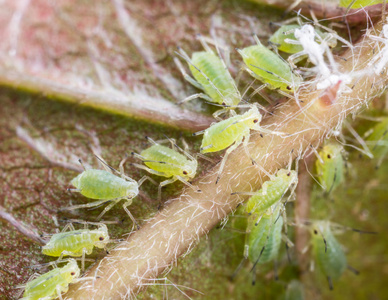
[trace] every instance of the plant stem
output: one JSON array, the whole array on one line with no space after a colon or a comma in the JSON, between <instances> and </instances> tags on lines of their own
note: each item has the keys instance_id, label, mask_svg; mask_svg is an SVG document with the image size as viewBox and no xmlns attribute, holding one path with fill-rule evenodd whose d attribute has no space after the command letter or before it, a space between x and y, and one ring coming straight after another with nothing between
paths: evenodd
<instances>
[{"instance_id":1,"label":"plant stem","mask_svg":"<svg viewBox=\"0 0 388 300\"><path fill-rule=\"evenodd\" d=\"M121 299L136 295L149 280L155 278L181 256L191 250L197 241L232 211L243 199L230 193L237 191L255 191L261 186L264 173L257 165L252 165L243 148L239 146L229 157L219 183L215 185L217 166L211 169L194 183L203 193L198 193L190 189L185 189L178 199L173 201L124 242L117 245L115 249L88 272L87 276L94 276L93 280L77 283L71 286L66 298L78 299ZM287 165L291 158L301 158L310 145L317 145L335 130L339 129L345 117L351 113L355 113L371 99L383 91L387 82L386 75L375 75L372 68L366 64L374 55L378 55L376 43L366 37L354 48L354 55L356 59L352 60L352 54L349 50L338 64L342 72L352 72L366 70L348 86L353 87L351 93L343 93L333 99L331 104L321 91L310 91L307 86L299 92L299 106L295 100L291 100L273 112L271 116L265 118L262 124L272 130L289 134L287 137L267 134L262 137L256 132L252 133L248 147L251 155L267 172L273 173L279 168ZM328 94L335 92L338 85L329 88ZM381 24L375 28L380 33Z\"/></svg>"}]
</instances>

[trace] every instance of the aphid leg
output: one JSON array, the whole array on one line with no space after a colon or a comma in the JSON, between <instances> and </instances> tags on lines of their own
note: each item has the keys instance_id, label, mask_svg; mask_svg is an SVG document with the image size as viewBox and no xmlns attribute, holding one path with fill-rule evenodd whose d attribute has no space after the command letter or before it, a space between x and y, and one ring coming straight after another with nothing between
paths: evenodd
<instances>
[{"instance_id":1,"label":"aphid leg","mask_svg":"<svg viewBox=\"0 0 388 300\"><path fill-rule=\"evenodd\" d=\"M85 270L85 259L86 249L84 249L86 248L82 249L82 253L81 266L81 271L84 272Z\"/></svg>"},{"instance_id":2,"label":"aphid leg","mask_svg":"<svg viewBox=\"0 0 388 300\"><path fill-rule=\"evenodd\" d=\"M161 207L161 191L163 186L170 184L176 181L178 179L174 177L172 178L171 178L161 182L158 187L158 198L157 198L159 203L159 207Z\"/></svg>"},{"instance_id":3,"label":"aphid leg","mask_svg":"<svg viewBox=\"0 0 388 300\"><path fill-rule=\"evenodd\" d=\"M248 156L252 163L252 165L257 165L256 161L254 159L251 155L248 148L249 138L246 136L244 139L243 143L243 147L247 156Z\"/></svg>"},{"instance_id":4,"label":"aphid leg","mask_svg":"<svg viewBox=\"0 0 388 300\"><path fill-rule=\"evenodd\" d=\"M231 276L232 281L241 269L243 266L245 262L248 258L249 252L249 248L248 237L249 235L247 231L245 235L245 240L244 249L243 258L238 266Z\"/></svg>"},{"instance_id":5,"label":"aphid leg","mask_svg":"<svg viewBox=\"0 0 388 300\"><path fill-rule=\"evenodd\" d=\"M85 204L70 206L71 207L60 208L59 211L66 210L73 210L81 208L88 208L95 207L107 202L109 202L112 200L100 200L98 201L97 201Z\"/></svg>"},{"instance_id":6,"label":"aphid leg","mask_svg":"<svg viewBox=\"0 0 388 300\"><path fill-rule=\"evenodd\" d=\"M157 186L158 184L157 182L150 177L146 175L144 175L138 182L138 187L139 187L147 180L148 180L152 183Z\"/></svg>"},{"instance_id":7,"label":"aphid leg","mask_svg":"<svg viewBox=\"0 0 388 300\"><path fill-rule=\"evenodd\" d=\"M153 139L148 136L145 136L146 140L153 145L157 145L163 141L159 141L157 142L153 140Z\"/></svg>"},{"instance_id":8,"label":"aphid leg","mask_svg":"<svg viewBox=\"0 0 388 300\"><path fill-rule=\"evenodd\" d=\"M183 103L197 98L201 98L206 100L210 102L212 102L212 99L210 97L203 93L199 93L189 96L182 100L177 103L179 105Z\"/></svg>"},{"instance_id":9,"label":"aphid leg","mask_svg":"<svg viewBox=\"0 0 388 300\"><path fill-rule=\"evenodd\" d=\"M60 300L63 300L62 296L61 285L58 284L56 287L56 291L58 296Z\"/></svg>"},{"instance_id":10,"label":"aphid leg","mask_svg":"<svg viewBox=\"0 0 388 300\"><path fill-rule=\"evenodd\" d=\"M67 191L72 192L81 192L82 190L81 189L69 188L68 187Z\"/></svg>"},{"instance_id":11,"label":"aphid leg","mask_svg":"<svg viewBox=\"0 0 388 300\"><path fill-rule=\"evenodd\" d=\"M274 261L274 280L277 281L279 280L278 271L278 262L276 258Z\"/></svg>"},{"instance_id":12,"label":"aphid leg","mask_svg":"<svg viewBox=\"0 0 388 300\"><path fill-rule=\"evenodd\" d=\"M202 84L201 86L197 81L187 74L183 66L178 58L174 58L174 60L175 64L176 64L185 80L187 81L194 86L199 89L203 90ZM178 104L179 104L183 101L179 101Z\"/></svg>"},{"instance_id":13,"label":"aphid leg","mask_svg":"<svg viewBox=\"0 0 388 300\"><path fill-rule=\"evenodd\" d=\"M120 172L119 172L111 166L108 164L106 162L102 157L94 153L94 155L101 163L104 168L107 172L112 173L112 171L117 173L120 174Z\"/></svg>"},{"instance_id":14,"label":"aphid leg","mask_svg":"<svg viewBox=\"0 0 388 300\"><path fill-rule=\"evenodd\" d=\"M302 59L307 55L308 57L308 53L306 51L302 51L297 53L296 53L290 56L289 56L287 60L292 68L295 69L297 68L296 63L300 61Z\"/></svg>"},{"instance_id":15,"label":"aphid leg","mask_svg":"<svg viewBox=\"0 0 388 300\"><path fill-rule=\"evenodd\" d=\"M86 168L83 163L81 159L78 160L82 167L83 167L84 171L86 171Z\"/></svg>"},{"instance_id":16,"label":"aphid leg","mask_svg":"<svg viewBox=\"0 0 388 300\"><path fill-rule=\"evenodd\" d=\"M331 277L327 276L328 283L329 285L329 289L332 290L333 290L333 285Z\"/></svg>"},{"instance_id":17,"label":"aphid leg","mask_svg":"<svg viewBox=\"0 0 388 300\"><path fill-rule=\"evenodd\" d=\"M214 54L213 50L210 47L207 43L206 39L200 34L197 34L197 38L200 42L203 47L206 51L207 52L213 53ZM218 46L215 41L211 41L211 43L217 47L218 47ZM210 38L208 41L210 42Z\"/></svg>"},{"instance_id":18,"label":"aphid leg","mask_svg":"<svg viewBox=\"0 0 388 300\"><path fill-rule=\"evenodd\" d=\"M190 187L195 191L199 193L203 192L202 191L194 186L194 185L191 184L182 177L180 176L176 176L177 179L186 185Z\"/></svg>"},{"instance_id":19,"label":"aphid leg","mask_svg":"<svg viewBox=\"0 0 388 300\"><path fill-rule=\"evenodd\" d=\"M137 229L140 229L140 226L139 225L131 213L127 208L127 206L131 205L132 203L132 201L128 201L124 203L123 206L124 209L131 219L134 225L132 226L136 225Z\"/></svg>"},{"instance_id":20,"label":"aphid leg","mask_svg":"<svg viewBox=\"0 0 388 300\"><path fill-rule=\"evenodd\" d=\"M209 162L214 164L215 162L215 161L200 153L196 153L195 158L196 156L196 159L200 158L205 160Z\"/></svg>"},{"instance_id":21,"label":"aphid leg","mask_svg":"<svg viewBox=\"0 0 388 300\"><path fill-rule=\"evenodd\" d=\"M252 99L252 97L258 93L262 96L262 95L261 91L267 87L268 87L268 84L264 84L255 89L254 90L248 97L248 101ZM268 100L270 101L270 103L274 101L272 101ZM265 99L265 100L269 101L266 99Z\"/></svg>"},{"instance_id":22,"label":"aphid leg","mask_svg":"<svg viewBox=\"0 0 388 300\"><path fill-rule=\"evenodd\" d=\"M231 146L227 149L221 162L219 169L217 173L217 177L216 184L219 182L221 175L222 172L226 162L228 155L233 151L242 143L242 139L241 139L239 140L238 140Z\"/></svg>"},{"instance_id":23,"label":"aphid leg","mask_svg":"<svg viewBox=\"0 0 388 300\"><path fill-rule=\"evenodd\" d=\"M65 232L66 230L70 229L70 231L74 231L75 229L72 223L67 223L69 224L66 224L64 228L63 228L61 232Z\"/></svg>"},{"instance_id":24,"label":"aphid leg","mask_svg":"<svg viewBox=\"0 0 388 300\"><path fill-rule=\"evenodd\" d=\"M97 220L100 220L104 214L110 210L114 205L116 205L119 200L124 199L122 198L118 198L110 200L111 202L111 203L107 205L104 209L99 215L97 218Z\"/></svg>"},{"instance_id":25,"label":"aphid leg","mask_svg":"<svg viewBox=\"0 0 388 300\"><path fill-rule=\"evenodd\" d=\"M218 121L222 121L223 119L219 117L221 115L225 113L229 113L227 112L232 111L230 109L226 108L219 110L213 113L212 116Z\"/></svg>"}]
</instances>

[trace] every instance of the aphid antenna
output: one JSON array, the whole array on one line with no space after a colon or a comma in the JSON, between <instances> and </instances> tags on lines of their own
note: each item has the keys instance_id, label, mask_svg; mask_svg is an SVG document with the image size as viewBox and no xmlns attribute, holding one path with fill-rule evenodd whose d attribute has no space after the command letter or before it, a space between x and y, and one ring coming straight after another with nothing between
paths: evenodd
<instances>
[{"instance_id":1,"label":"aphid antenna","mask_svg":"<svg viewBox=\"0 0 388 300\"><path fill-rule=\"evenodd\" d=\"M283 13L281 16L281 18L283 18L295 8L304 0L295 0ZM299 12L298 13L299 15Z\"/></svg>"},{"instance_id":2,"label":"aphid antenna","mask_svg":"<svg viewBox=\"0 0 388 300\"><path fill-rule=\"evenodd\" d=\"M182 177L180 176L176 176L177 179L183 183L191 188L195 191L199 193L202 193L202 190L198 189L198 188L191 184Z\"/></svg>"},{"instance_id":3,"label":"aphid antenna","mask_svg":"<svg viewBox=\"0 0 388 300\"><path fill-rule=\"evenodd\" d=\"M250 272L254 272L255 274L254 270L255 271L256 266L258 263L264 251L266 246L263 246L263 247L259 255L259 257L258 257L250 271ZM267 235L267 239L266 243L268 241L269 237L269 235Z\"/></svg>"},{"instance_id":4,"label":"aphid antenna","mask_svg":"<svg viewBox=\"0 0 388 300\"><path fill-rule=\"evenodd\" d=\"M195 68L201 75L205 77L208 82L209 82L216 91L218 95L222 98L224 98L224 96L223 95L206 74L203 73L198 67L194 65L190 58L184 50L180 48L179 51L181 52L176 52L175 50L175 53L183 59L189 64Z\"/></svg>"},{"instance_id":5,"label":"aphid antenna","mask_svg":"<svg viewBox=\"0 0 388 300\"><path fill-rule=\"evenodd\" d=\"M180 151L191 160L194 161L196 161L196 159L187 151L183 149L179 146L177 145L175 140L170 139L169 137L164 134L163 135L166 139L170 141L170 143ZM173 165L175 164L170 164Z\"/></svg>"},{"instance_id":6,"label":"aphid antenna","mask_svg":"<svg viewBox=\"0 0 388 300\"><path fill-rule=\"evenodd\" d=\"M206 128L205 130L199 131L192 134L192 136L196 136L204 134L206 132Z\"/></svg>"},{"instance_id":7,"label":"aphid antenna","mask_svg":"<svg viewBox=\"0 0 388 300\"><path fill-rule=\"evenodd\" d=\"M86 170L86 168L81 159L78 160L78 161L81 165L84 170L85 172Z\"/></svg>"},{"instance_id":8,"label":"aphid antenna","mask_svg":"<svg viewBox=\"0 0 388 300\"><path fill-rule=\"evenodd\" d=\"M321 164L324 164L324 160L322 158L319 154L315 147L314 146L310 144L310 147L313 152L316 156L318 160L319 160Z\"/></svg>"}]
</instances>

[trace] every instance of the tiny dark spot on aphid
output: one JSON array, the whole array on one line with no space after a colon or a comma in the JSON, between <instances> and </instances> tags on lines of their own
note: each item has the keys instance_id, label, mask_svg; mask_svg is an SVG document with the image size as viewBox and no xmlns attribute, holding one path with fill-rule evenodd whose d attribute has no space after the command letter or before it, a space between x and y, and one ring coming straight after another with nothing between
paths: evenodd
<instances>
[{"instance_id":1,"label":"tiny dark spot on aphid","mask_svg":"<svg viewBox=\"0 0 388 300\"><path fill-rule=\"evenodd\" d=\"M289 86L285 87L288 89L286 90L291 90L291 87Z\"/></svg>"},{"instance_id":2,"label":"tiny dark spot on aphid","mask_svg":"<svg viewBox=\"0 0 388 300\"><path fill-rule=\"evenodd\" d=\"M75 274L75 272L71 272L71 275L74 276Z\"/></svg>"},{"instance_id":3,"label":"tiny dark spot on aphid","mask_svg":"<svg viewBox=\"0 0 388 300\"><path fill-rule=\"evenodd\" d=\"M290 176L291 172L290 172L286 174L288 175L286 176Z\"/></svg>"},{"instance_id":4,"label":"tiny dark spot on aphid","mask_svg":"<svg viewBox=\"0 0 388 300\"><path fill-rule=\"evenodd\" d=\"M314 230L314 234L318 234L317 230Z\"/></svg>"},{"instance_id":5,"label":"tiny dark spot on aphid","mask_svg":"<svg viewBox=\"0 0 388 300\"><path fill-rule=\"evenodd\" d=\"M187 171L183 171L183 174L186 175L189 173Z\"/></svg>"},{"instance_id":6,"label":"tiny dark spot on aphid","mask_svg":"<svg viewBox=\"0 0 388 300\"><path fill-rule=\"evenodd\" d=\"M226 105L226 103L224 102L222 102L222 105Z\"/></svg>"},{"instance_id":7,"label":"tiny dark spot on aphid","mask_svg":"<svg viewBox=\"0 0 388 300\"><path fill-rule=\"evenodd\" d=\"M258 121L258 119L254 119L253 122L253 123L257 123Z\"/></svg>"},{"instance_id":8,"label":"tiny dark spot on aphid","mask_svg":"<svg viewBox=\"0 0 388 300\"><path fill-rule=\"evenodd\" d=\"M328 159L331 159L331 155L329 153L327 156Z\"/></svg>"},{"instance_id":9,"label":"tiny dark spot on aphid","mask_svg":"<svg viewBox=\"0 0 388 300\"><path fill-rule=\"evenodd\" d=\"M104 240L104 237L99 237L99 240L102 241Z\"/></svg>"},{"instance_id":10,"label":"tiny dark spot on aphid","mask_svg":"<svg viewBox=\"0 0 388 300\"><path fill-rule=\"evenodd\" d=\"M261 134L260 135L263 139L263 135Z\"/></svg>"}]
</instances>

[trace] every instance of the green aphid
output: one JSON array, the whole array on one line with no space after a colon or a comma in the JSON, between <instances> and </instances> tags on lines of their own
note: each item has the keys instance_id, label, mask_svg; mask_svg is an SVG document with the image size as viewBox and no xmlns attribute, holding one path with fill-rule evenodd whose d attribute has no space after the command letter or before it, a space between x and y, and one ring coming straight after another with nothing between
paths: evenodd
<instances>
[{"instance_id":1,"label":"green aphid","mask_svg":"<svg viewBox=\"0 0 388 300\"><path fill-rule=\"evenodd\" d=\"M62 298L60 294L68 292L68 287L70 283L75 282L80 275L80 270L77 263L74 259L69 259L68 263L63 267L54 269L46 273L41 275L35 279L26 283L25 285L19 287L25 287L23 296L20 300L35 300L42 299L46 300L55 299L59 297Z\"/></svg>"},{"instance_id":2,"label":"green aphid","mask_svg":"<svg viewBox=\"0 0 388 300\"><path fill-rule=\"evenodd\" d=\"M259 191L255 192L237 192L231 194L251 195L247 203L246 208L247 213L256 217L256 223L258 223L267 210L273 205L281 201L284 195L292 186L296 187L298 180L297 172L292 170L280 169L275 176L271 176L270 180L263 183L262 187Z\"/></svg>"},{"instance_id":3,"label":"green aphid","mask_svg":"<svg viewBox=\"0 0 388 300\"><path fill-rule=\"evenodd\" d=\"M189 186L195 190L201 192L188 182L195 177L197 170L198 164L196 159L186 151L177 146L174 139L167 139L171 142L172 148L161 145L147 136L148 141L154 145L144 150L139 154L132 152L132 154L143 161L146 166L135 164L131 164L134 166L143 169L152 174L169 178L159 184L158 193L159 202L161 197L161 188L178 180Z\"/></svg>"},{"instance_id":4,"label":"green aphid","mask_svg":"<svg viewBox=\"0 0 388 300\"><path fill-rule=\"evenodd\" d=\"M369 148L374 157L380 160L382 160L388 152L388 118L383 118L380 122L373 127L372 132L367 138L366 141Z\"/></svg>"},{"instance_id":5,"label":"green aphid","mask_svg":"<svg viewBox=\"0 0 388 300\"><path fill-rule=\"evenodd\" d=\"M341 245L337 240L332 232L329 221L315 221L311 226L310 230L312 238L311 239L313 256L316 262L320 269L327 278L329 283L330 289L332 289L332 280L338 280L341 276L347 267L347 260L344 252Z\"/></svg>"},{"instance_id":6,"label":"green aphid","mask_svg":"<svg viewBox=\"0 0 388 300\"><path fill-rule=\"evenodd\" d=\"M282 135L279 133L263 129L260 125L262 117L257 107L252 105L249 110L243 114L234 116L227 119L211 125L208 129L196 133L192 135L204 134L200 150L203 153L216 152L228 148L221 162L216 183L218 182L228 156L232 152L242 143L247 154L251 159L254 164L254 160L250 155L247 147L250 136L250 130L256 130L261 132Z\"/></svg>"},{"instance_id":7,"label":"green aphid","mask_svg":"<svg viewBox=\"0 0 388 300\"><path fill-rule=\"evenodd\" d=\"M139 188L144 181L149 178L145 176L137 182L124 174L124 164L127 158L123 159L120 164L120 172L110 166L100 157L96 155L96 156L102 163L105 170L93 169L86 169L76 177L71 182L77 189L68 189L71 191L78 192L87 198L99 200L91 203L62 208L61 210L72 210L80 208L89 208L98 206L107 203L109 203L100 214L97 219L101 219L103 215L121 200L125 200L123 207L133 222L139 229L139 226L127 207L132 204L133 198L137 196L139 192ZM121 176L112 175L112 171Z\"/></svg>"},{"instance_id":8,"label":"green aphid","mask_svg":"<svg viewBox=\"0 0 388 300\"><path fill-rule=\"evenodd\" d=\"M356 9L370 6L382 3L385 1L383 0L340 0L339 5L341 7L345 7L349 9Z\"/></svg>"},{"instance_id":9,"label":"green aphid","mask_svg":"<svg viewBox=\"0 0 388 300\"><path fill-rule=\"evenodd\" d=\"M72 224L68 224L63 231L52 235L49 242L44 246L42 248L42 253L49 256L59 257L58 260L61 260L63 256L82 257L82 271L84 268L85 254L90 255L92 252L94 247L101 248L106 248L106 246L110 241L107 226L101 223L98 223L98 228L93 230L85 229L75 230ZM66 231L69 227L70 231Z\"/></svg>"},{"instance_id":10,"label":"green aphid","mask_svg":"<svg viewBox=\"0 0 388 300\"><path fill-rule=\"evenodd\" d=\"M288 285L286 290L284 300L304 300L305 298L304 291L304 287L302 283L300 281L296 280L292 280Z\"/></svg>"},{"instance_id":11,"label":"green aphid","mask_svg":"<svg viewBox=\"0 0 388 300\"><path fill-rule=\"evenodd\" d=\"M341 153L342 151L342 146L334 144L326 144L323 148L319 153L319 157L316 162L317 173L319 182L327 194L330 194L334 190L341 184L344 179L344 161Z\"/></svg>"},{"instance_id":12,"label":"green aphid","mask_svg":"<svg viewBox=\"0 0 388 300\"><path fill-rule=\"evenodd\" d=\"M242 49L238 49L238 51L242 57L246 66L246 70L250 73L250 75L264 83L265 85L259 89L266 87L286 92L285 94L293 92L297 90L301 84L301 77L292 72L290 65L279 56L261 44L261 43L256 36L257 45L252 46Z\"/></svg>"},{"instance_id":13,"label":"green aphid","mask_svg":"<svg viewBox=\"0 0 388 300\"><path fill-rule=\"evenodd\" d=\"M271 36L270 41L273 44L281 51L292 54L298 53L303 51L305 49L299 44L293 44L285 42L285 39L289 39L297 41L294 35L295 29L299 29L302 27L299 25L283 25ZM316 29L315 30L320 39L316 40L319 44L320 40L326 40L326 42L330 48L334 48L337 44L337 40L334 36L330 39L328 39L329 33L322 33L320 30Z\"/></svg>"},{"instance_id":14,"label":"green aphid","mask_svg":"<svg viewBox=\"0 0 388 300\"><path fill-rule=\"evenodd\" d=\"M179 55L188 63L191 73L194 78L190 77L185 71L183 67L177 59L175 61L184 77L186 80L196 87L204 91L204 93L201 93L190 96L178 103L182 103L199 97L216 104L217 104L226 108L218 111L214 114L215 117L237 106L241 100L241 96L234 80L230 74L223 60L218 55L217 56L207 44L204 39L200 38L200 40L206 51L196 52L193 53L191 58L179 47Z\"/></svg>"}]
</instances>

